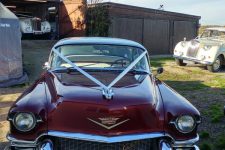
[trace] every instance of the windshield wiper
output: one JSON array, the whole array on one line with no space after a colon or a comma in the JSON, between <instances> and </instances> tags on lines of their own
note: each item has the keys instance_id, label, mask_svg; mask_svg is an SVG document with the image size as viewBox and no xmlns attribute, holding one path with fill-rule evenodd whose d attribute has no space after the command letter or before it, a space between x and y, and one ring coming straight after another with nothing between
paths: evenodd
<instances>
[{"instance_id":1,"label":"windshield wiper","mask_svg":"<svg viewBox=\"0 0 225 150\"><path fill-rule=\"evenodd\" d=\"M107 68L83 68L84 70L92 72L97 72L101 71L100 72L104 71L111 72L116 72L114 71L118 72L122 72L124 69ZM53 72L60 73L68 73L68 74L72 72L78 72L77 70L72 67L67 67L69 68L60 68L53 71ZM132 69L127 73L138 74L149 74L149 72L142 70Z\"/></svg>"},{"instance_id":2,"label":"windshield wiper","mask_svg":"<svg viewBox=\"0 0 225 150\"><path fill-rule=\"evenodd\" d=\"M133 69L129 71L129 73L136 74L150 74L146 71L142 70Z\"/></svg>"}]
</instances>

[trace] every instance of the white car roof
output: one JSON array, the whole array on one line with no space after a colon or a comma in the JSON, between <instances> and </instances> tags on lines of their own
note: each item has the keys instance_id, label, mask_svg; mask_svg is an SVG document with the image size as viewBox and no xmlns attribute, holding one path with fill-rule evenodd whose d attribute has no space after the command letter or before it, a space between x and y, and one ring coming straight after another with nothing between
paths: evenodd
<instances>
[{"instance_id":1,"label":"white car roof","mask_svg":"<svg viewBox=\"0 0 225 150\"><path fill-rule=\"evenodd\" d=\"M218 31L225 32L225 27L213 27L211 28L207 28L207 30L214 30Z\"/></svg>"},{"instance_id":2,"label":"white car roof","mask_svg":"<svg viewBox=\"0 0 225 150\"><path fill-rule=\"evenodd\" d=\"M102 37L72 37L70 38L66 38L59 41L54 45L54 48L64 45L76 45L83 44L81 45L90 44L103 44L116 45L131 46L141 48L146 51L147 51L142 45L136 42L129 40L116 38Z\"/></svg>"}]
</instances>

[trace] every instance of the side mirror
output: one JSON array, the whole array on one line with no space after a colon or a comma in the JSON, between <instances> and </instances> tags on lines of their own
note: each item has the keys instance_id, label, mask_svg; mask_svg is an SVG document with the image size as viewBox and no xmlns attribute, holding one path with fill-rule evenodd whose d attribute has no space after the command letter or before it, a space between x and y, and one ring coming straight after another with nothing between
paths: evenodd
<instances>
[{"instance_id":1,"label":"side mirror","mask_svg":"<svg viewBox=\"0 0 225 150\"><path fill-rule=\"evenodd\" d=\"M165 70L161 67L157 69L157 75L162 74L164 71Z\"/></svg>"},{"instance_id":2,"label":"side mirror","mask_svg":"<svg viewBox=\"0 0 225 150\"><path fill-rule=\"evenodd\" d=\"M42 68L47 70L50 69L50 65L49 62L45 62L43 66L42 67Z\"/></svg>"}]
</instances>

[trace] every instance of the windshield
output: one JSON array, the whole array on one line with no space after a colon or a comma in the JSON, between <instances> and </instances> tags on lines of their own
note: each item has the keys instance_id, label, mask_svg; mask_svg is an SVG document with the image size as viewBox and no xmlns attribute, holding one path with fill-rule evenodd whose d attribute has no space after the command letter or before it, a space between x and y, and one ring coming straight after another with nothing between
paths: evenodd
<instances>
[{"instance_id":1,"label":"windshield","mask_svg":"<svg viewBox=\"0 0 225 150\"><path fill-rule=\"evenodd\" d=\"M201 36L201 38L205 38L214 37L225 37L225 32L223 32L215 30L205 30Z\"/></svg>"},{"instance_id":2,"label":"windshield","mask_svg":"<svg viewBox=\"0 0 225 150\"><path fill-rule=\"evenodd\" d=\"M127 68L131 63L143 53L143 49L138 48L129 46L107 45L67 45L59 47L57 49L58 53L59 52L72 62L76 64L79 67L86 69L91 69L95 68L100 69L117 69L119 70ZM67 63L54 53L52 53L52 55L50 59L51 61L51 68L53 69L64 68L71 68L71 65ZM133 69L141 71L148 71L149 68L148 63L146 56L145 55L136 65Z\"/></svg>"}]
</instances>

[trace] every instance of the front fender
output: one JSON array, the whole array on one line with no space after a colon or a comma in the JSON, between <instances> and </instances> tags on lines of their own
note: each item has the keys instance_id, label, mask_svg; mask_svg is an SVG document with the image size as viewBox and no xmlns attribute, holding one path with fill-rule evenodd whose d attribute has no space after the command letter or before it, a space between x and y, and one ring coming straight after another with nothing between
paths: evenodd
<instances>
[{"instance_id":1,"label":"front fender","mask_svg":"<svg viewBox=\"0 0 225 150\"><path fill-rule=\"evenodd\" d=\"M39 80L35 83L21 95L9 110L8 119L10 122L10 135L14 137L15 138L23 140L34 140L41 134L47 131L47 111L46 106L47 103L45 90L46 86L44 81L42 77L40 80ZM28 132L24 133L19 131L14 127L13 123L13 119L14 115L19 112L26 112L33 113L37 119L41 119L40 120L34 129Z\"/></svg>"},{"instance_id":2,"label":"front fender","mask_svg":"<svg viewBox=\"0 0 225 150\"><path fill-rule=\"evenodd\" d=\"M196 117L199 122L200 120L200 114L198 110L187 100L175 91L169 87L164 83L160 81L158 81L157 84L160 91L164 106L165 124L165 132L171 135L172 135L175 140L186 140L197 137L197 125L196 128L190 133L186 134L179 132L176 128L174 124L171 124L171 121L173 121L178 117L182 115L190 115Z\"/></svg>"}]
</instances>

